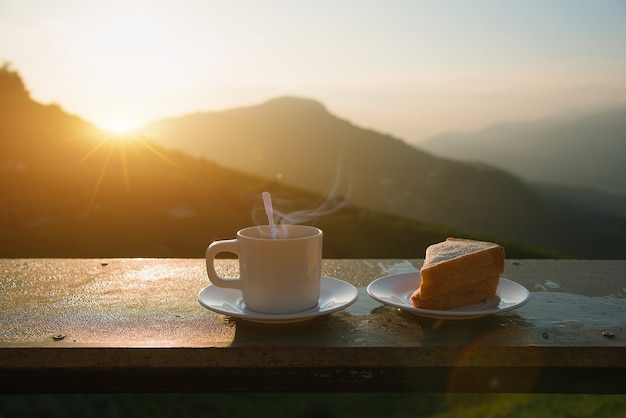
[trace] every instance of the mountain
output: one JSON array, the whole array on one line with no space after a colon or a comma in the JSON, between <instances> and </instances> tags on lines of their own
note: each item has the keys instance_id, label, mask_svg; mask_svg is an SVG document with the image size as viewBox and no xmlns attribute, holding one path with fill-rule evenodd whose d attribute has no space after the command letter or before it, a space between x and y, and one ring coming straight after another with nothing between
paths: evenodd
<instances>
[{"instance_id":1,"label":"mountain","mask_svg":"<svg viewBox=\"0 0 626 418\"><path fill-rule=\"evenodd\" d=\"M105 133L78 117L66 113L57 105L42 105L32 100L19 75L5 67L0 68L0 257L194 257L203 257L207 245L215 239L233 238L238 229L256 223L267 223L261 201L261 193L266 190L272 192L277 210L294 215L309 212L308 221L324 229L324 258L420 258L429 244L464 233L452 229L387 215L325 199L313 193L238 171L177 150L168 150L139 136L118 136ZM542 252L510 242L502 242L511 257L520 258L556 257L563 254Z\"/></svg>"},{"instance_id":2,"label":"mountain","mask_svg":"<svg viewBox=\"0 0 626 418\"><path fill-rule=\"evenodd\" d=\"M84 120L64 112L57 105L43 105L31 100L18 74L3 68L0 74L0 209L0 257L101 257L124 256L201 256L208 240L235 234L227 225L249 223L251 204L242 195L249 189L263 190L264 182L176 152L166 152L136 138L111 137ZM223 201L227 207L239 202L246 210L222 212L215 201ZM216 182L219 178L228 178L230 189Z\"/></svg>"},{"instance_id":3,"label":"mountain","mask_svg":"<svg viewBox=\"0 0 626 418\"><path fill-rule=\"evenodd\" d=\"M498 124L476 132L442 134L416 145L420 148L443 157L466 161L479 161L499 167L532 182L548 183L580 188L587 188L607 193L626 196L626 112L626 104L602 110L556 116L536 121Z\"/></svg>"},{"instance_id":4,"label":"mountain","mask_svg":"<svg viewBox=\"0 0 626 418\"><path fill-rule=\"evenodd\" d=\"M458 162L436 157L396 138L356 126L329 113L323 105L313 100L291 97L282 97L258 105L218 112L204 112L156 121L148 126L145 131L151 140L167 147L178 148L229 167L282 184L300 188L338 200L349 198L352 205L377 212L430 224L441 225L476 234L589 258L625 258L626 249L620 237L626 230L626 220L611 216L602 211L573 206L566 200L550 199L519 178L502 169L484 164Z\"/></svg>"}]
</instances>

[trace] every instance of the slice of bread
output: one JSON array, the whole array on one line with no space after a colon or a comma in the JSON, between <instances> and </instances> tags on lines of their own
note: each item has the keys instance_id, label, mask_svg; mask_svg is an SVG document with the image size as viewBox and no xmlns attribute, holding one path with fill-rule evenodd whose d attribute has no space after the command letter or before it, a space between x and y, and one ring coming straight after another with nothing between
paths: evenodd
<instances>
[{"instance_id":1,"label":"slice of bread","mask_svg":"<svg viewBox=\"0 0 626 418\"><path fill-rule=\"evenodd\" d=\"M504 270L504 248L496 243L454 238L448 238L446 241L427 247L425 260L420 273L421 281L420 286L411 297L413 306L428 309L447 309L477 302L494 296L499 282L499 276Z\"/></svg>"}]
</instances>

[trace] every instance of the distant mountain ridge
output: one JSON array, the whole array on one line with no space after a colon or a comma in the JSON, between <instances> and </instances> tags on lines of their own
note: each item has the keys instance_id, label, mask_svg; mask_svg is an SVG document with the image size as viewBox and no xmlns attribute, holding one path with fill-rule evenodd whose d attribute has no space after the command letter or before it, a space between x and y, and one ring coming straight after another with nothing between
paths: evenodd
<instances>
[{"instance_id":1,"label":"distant mountain ridge","mask_svg":"<svg viewBox=\"0 0 626 418\"><path fill-rule=\"evenodd\" d=\"M463 163L436 157L396 138L356 126L329 113L323 105L309 99L282 97L258 105L218 112L206 112L155 121L145 129L150 139L167 147L178 148L227 166L271 180L323 194L327 192L329 185L336 183L340 172L349 172L349 190L344 188L343 194L349 194L352 203L367 209L429 223L444 225L466 231L592 258L624 257L626 249L617 237L626 230L626 222L602 213L573 207L566 202L549 199L525 182L503 170L485 164Z\"/></svg>"},{"instance_id":2,"label":"distant mountain ridge","mask_svg":"<svg viewBox=\"0 0 626 418\"><path fill-rule=\"evenodd\" d=\"M483 162L502 168L529 181L592 189L613 194L626 195L626 110L626 104L606 109L568 115L562 115L535 121L497 124L475 132L441 134L416 145L421 149L431 152L436 155L457 160Z\"/></svg>"}]
</instances>

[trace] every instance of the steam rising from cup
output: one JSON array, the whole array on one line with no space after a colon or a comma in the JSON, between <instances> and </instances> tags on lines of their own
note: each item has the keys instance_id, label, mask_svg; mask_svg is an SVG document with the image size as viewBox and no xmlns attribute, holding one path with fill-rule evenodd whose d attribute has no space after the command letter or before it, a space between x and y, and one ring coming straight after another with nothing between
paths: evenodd
<instances>
[{"instance_id":1,"label":"steam rising from cup","mask_svg":"<svg viewBox=\"0 0 626 418\"><path fill-rule=\"evenodd\" d=\"M338 165L333 181L329 186L325 194L324 201L315 208L292 211L287 211L276 209L275 204L279 209L282 205L289 206L291 202L287 200L274 197L273 202L269 192L262 192L263 202L273 238L275 238L279 233L276 228L275 223L282 225L307 223L319 217L331 214L340 210L348 205L351 195L351 189L350 168L344 165ZM255 218L254 212L261 207L257 205L253 212L253 218ZM255 224L260 225L256 221Z\"/></svg>"},{"instance_id":2,"label":"steam rising from cup","mask_svg":"<svg viewBox=\"0 0 626 418\"><path fill-rule=\"evenodd\" d=\"M269 192L265 191L262 195L264 205L266 214L268 218L269 223L272 237L272 239L276 239L276 227L275 227L273 211L271 196Z\"/></svg>"}]
</instances>

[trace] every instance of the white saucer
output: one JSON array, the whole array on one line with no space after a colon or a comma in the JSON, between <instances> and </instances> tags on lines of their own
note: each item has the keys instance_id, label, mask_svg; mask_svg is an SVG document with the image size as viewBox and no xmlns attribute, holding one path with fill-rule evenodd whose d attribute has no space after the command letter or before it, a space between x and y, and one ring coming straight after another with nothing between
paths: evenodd
<instances>
[{"instance_id":1,"label":"white saucer","mask_svg":"<svg viewBox=\"0 0 626 418\"><path fill-rule=\"evenodd\" d=\"M384 304L396 307L411 313L428 318L456 320L478 318L515 309L526 303L530 296L528 290L519 284L501 277L495 296L482 302L446 310L432 310L413 307L410 296L420 286L420 279L419 272L413 272L386 276L373 281L367 288L368 294L376 300Z\"/></svg>"},{"instance_id":2,"label":"white saucer","mask_svg":"<svg viewBox=\"0 0 626 418\"><path fill-rule=\"evenodd\" d=\"M212 311L222 314L252 322L277 324L282 323L292 323L308 320L344 309L356 301L358 294L357 289L350 284L335 278L321 277L321 292L318 305L308 310L289 314L265 314L246 309L240 290L221 288L211 284L199 291L198 300L201 305Z\"/></svg>"}]
</instances>

